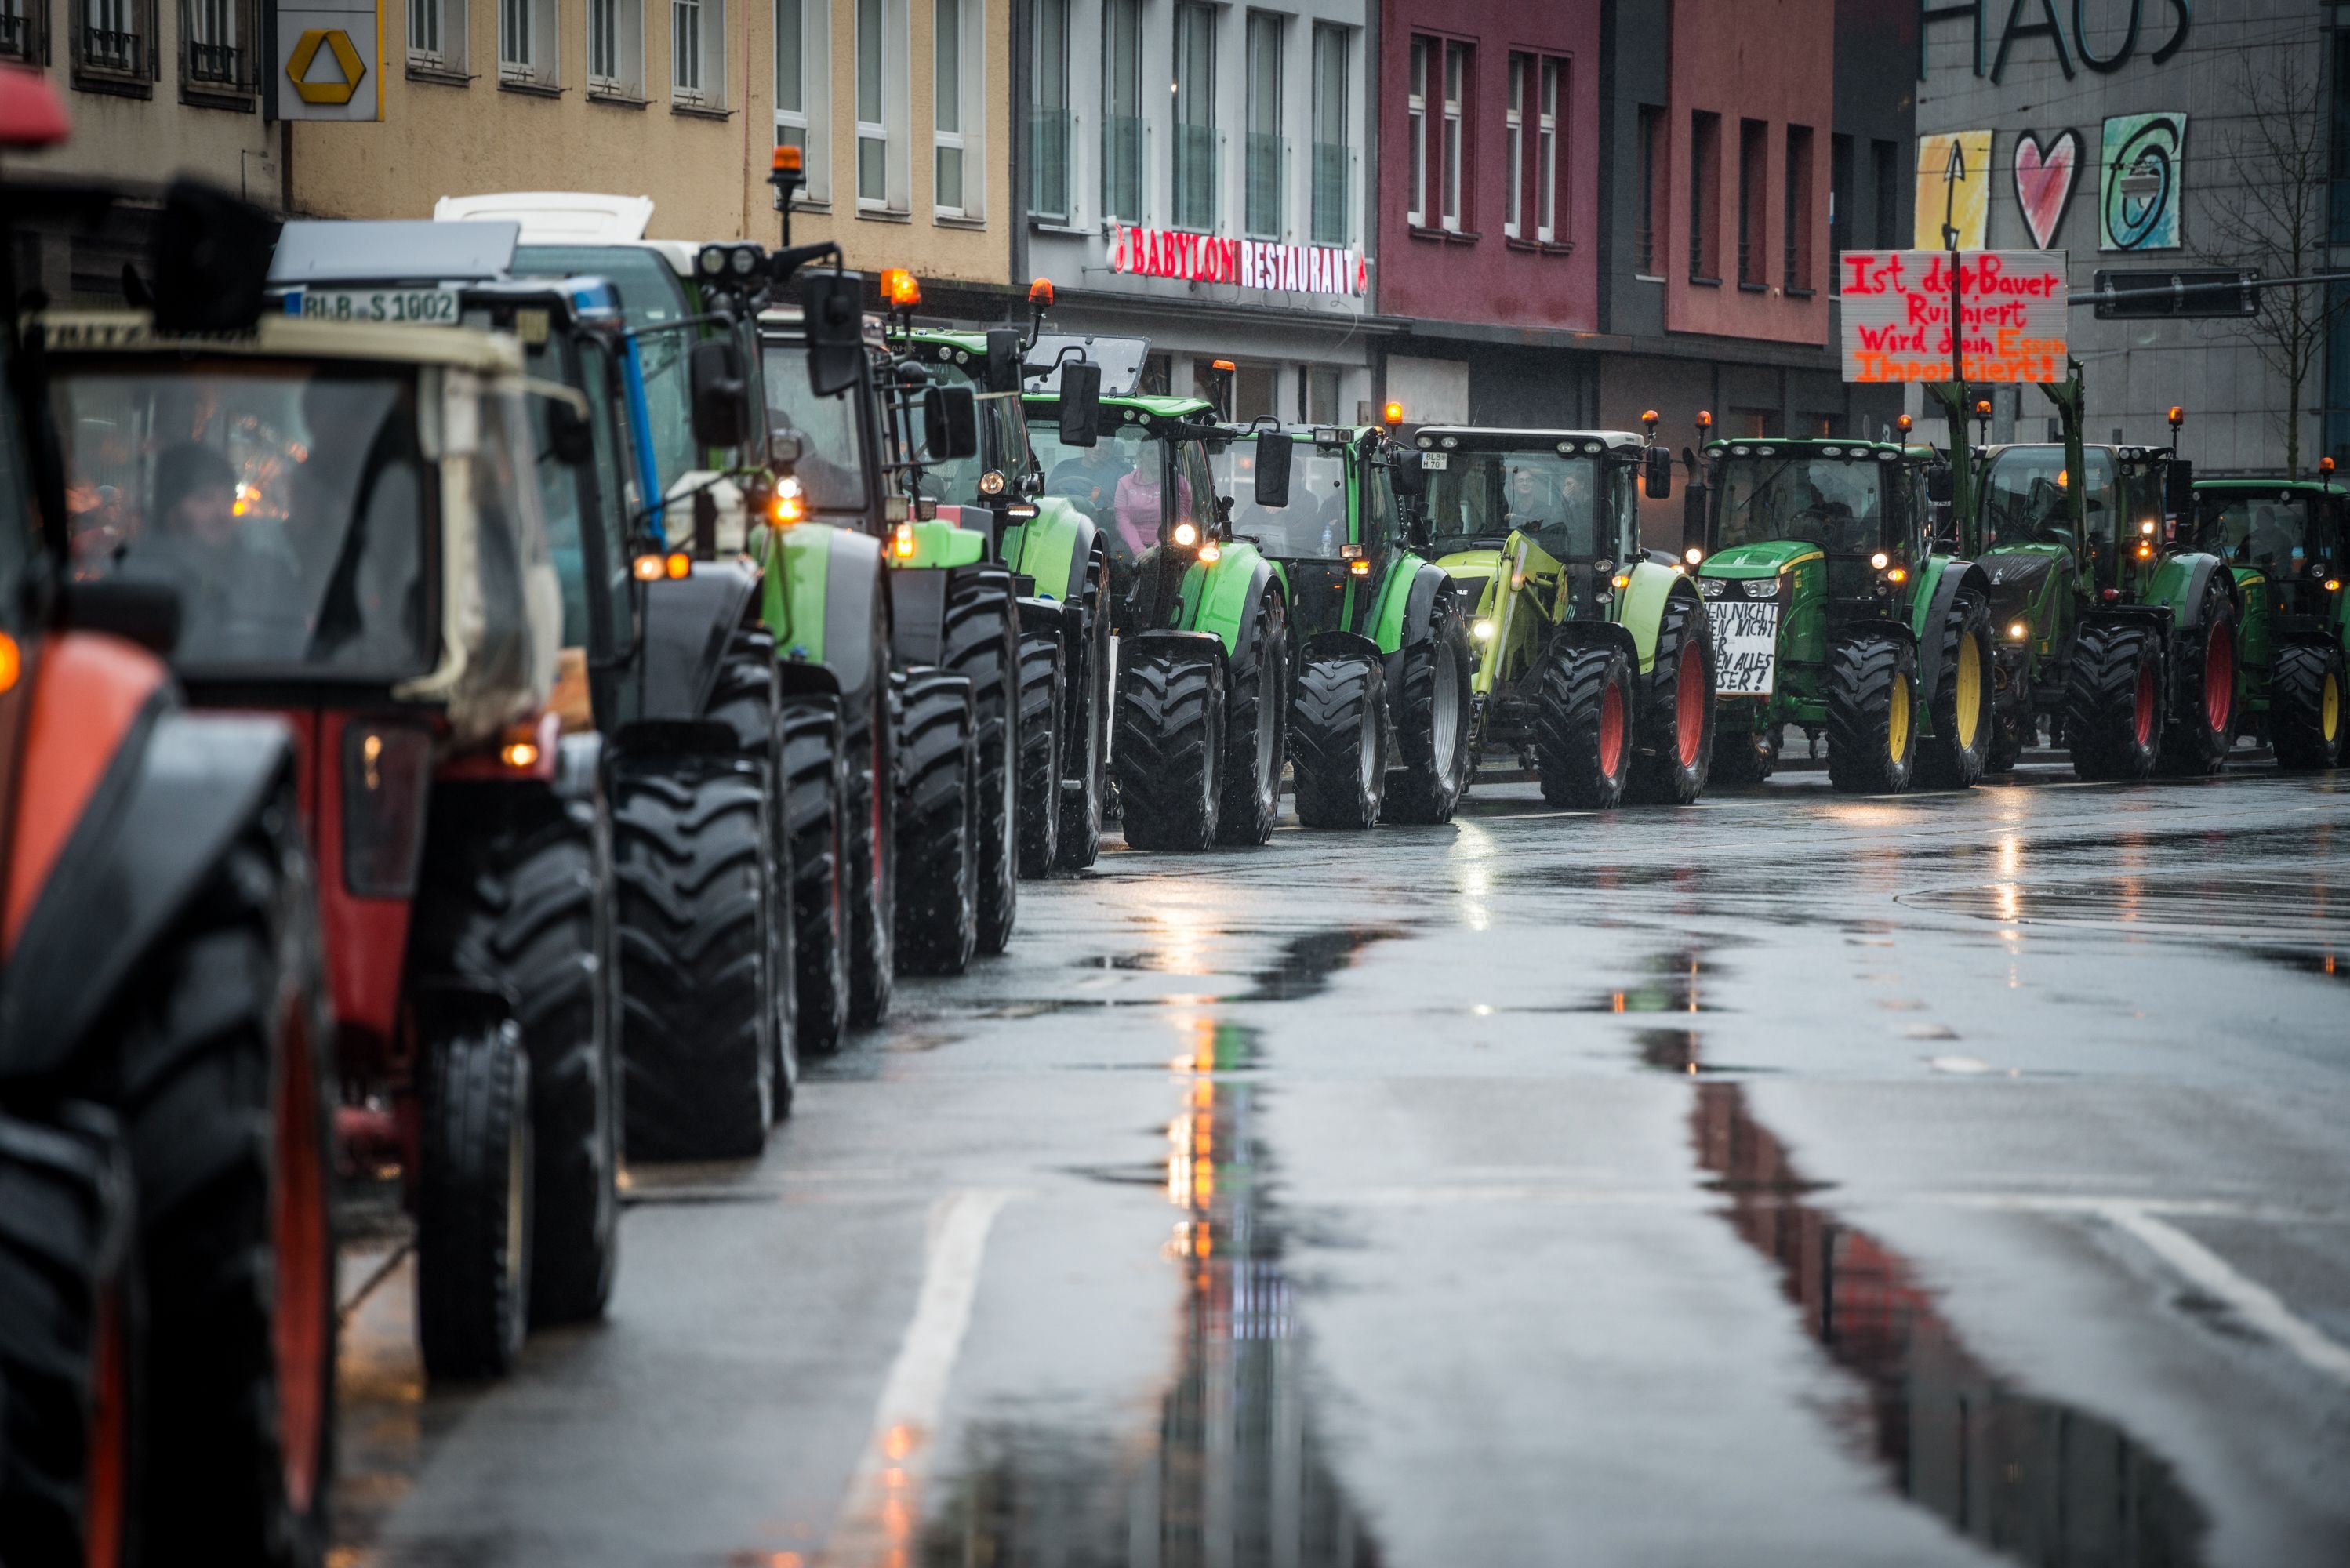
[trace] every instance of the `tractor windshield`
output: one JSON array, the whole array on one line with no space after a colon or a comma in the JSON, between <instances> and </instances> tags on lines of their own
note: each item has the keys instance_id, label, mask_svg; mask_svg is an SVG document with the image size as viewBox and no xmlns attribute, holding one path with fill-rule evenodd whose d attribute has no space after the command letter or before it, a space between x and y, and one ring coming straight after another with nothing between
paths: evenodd
<instances>
[{"instance_id":1,"label":"tractor windshield","mask_svg":"<svg viewBox=\"0 0 2350 1568\"><path fill-rule=\"evenodd\" d=\"M1439 556L1478 546L1499 546L1512 532L1528 533L1541 548L1558 560L1588 559L1613 551L1613 531L1605 525L1597 460L1540 450L1521 452L1459 451L1428 453L1423 461L1432 553Z\"/></svg>"},{"instance_id":2,"label":"tractor windshield","mask_svg":"<svg viewBox=\"0 0 2350 1568\"><path fill-rule=\"evenodd\" d=\"M1028 432L1045 475L1045 493L1066 498L1110 536L1114 557L1128 564L1158 543L1162 515L1167 446L1139 423L1104 421L1097 443L1089 448L1065 446L1058 439L1055 417L1042 416Z\"/></svg>"},{"instance_id":3,"label":"tractor windshield","mask_svg":"<svg viewBox=\"0 0 2350 1568\"><path fill-rule=\"evenodd\" d=\"M2332 507L2320 507L2314 497L2286 490L2272 491L2202 491L2197 494L2195 549L2217 555L2235 565L2257 566L2272 577L2307 573L2334 559L2339 549Z\"/></svg>"},{"instance_id":4,"label":"tractor windshield","mask_svg":"<svg viewBox=\"0 0 2350 1568\"><path fill-rule=\"evenodd\" d=\"M2046 544L2071 546L2074 542L2065 495L2072 480L2064 469L2064 448L2053 445L2012 446L1996 453L1988 466L1982 489L1986 543L1996 545ZM2093 448L2085 452L2089 487L2085 500L2092 545L2111 543L2118 503L2116 468L2110 453Z\"/></svg>"},{"instance_id":5,"label":"tractor windshield","mask_svg":"<svg viewBox=\"0 0 2350 1568\"><path fill-rule=\"evenodd\" d=\"M1234 500L1232 521L1235 535L1254 541L1265 556L1292 561L1333 561L1341 559L1341 546L1350 540L1346 460L1339 451L1295 442L1288 504L1280 508L1261 507L1254 499L1255 440L1243 439L1229 442L1219 455L1219 476Z\"/></svg>"},{"instance_id":6,"label":"tractor windshield","mask_svg":"<svg viewBox=\"0 0 2350 1568\"><path fill-rule=\"evenodd\" d=\"M857 405L847 393L818 398L811 391L806 346L770 339L763 347L764 398L770 436L791 435L800 440L802 454L793 469L803 486L812 511L862 513L868 504Z\"/></svg>"},{"instance_id":7,"label":"tractor windshield","mask_svg":"<svg viewBox=\"0 0 2350 1568\"><path fill-rule=\"evenodd\" d=\"M412 369L258 360L191 361L173 356L167 361L53 360L57 412L66 462L75 576L85 580L116 577L176 587L182 610L175 662L192 673L328 673L359 680L396 680L430 669L436 645L427 534L439 500L419 437L417 374ZM513 471L518 447L484 430L476 468L504 466L505 494L527 480Z\"/></svg>"},{"instance_id":8,"label":"tractor windshield","mask_svg":"<svg viewBox=\"0 0 2350 1568\"><path fill-rule=\"evenodd\" d=\"M923 496L950 504L979 504L985 499L979 483L983 472L993 471L1003 474L1007 491L1027 467L1029 456L1024 409L1018 394L993 394L964 369L949 362L931 366L931 374L946 385L968 385L977 397L978 451L973 456L924 465L919 491Z\"/></svg>"},{"instance_id":9,"label":"tractor windshield","mask_svg":"<svg viewBox=\"0 0 2350 1568\"><path fill-rule=\"evenodd\" d=\"M657 472L665 494L682 474L702 468L702 455L692 438L686 360L697 333L674 327L691 314L682 286L662 254L646 245L523 245L515 252L514 271L519 276L565 278L590 275L610 280L619 298L627 326L637 333Z\"/></svg>"},{"instance_id":10,"label":"tractor windshield","mask_svg":"<svg viewBox=\"0 0 2350 1568\"><path fill-rule=\"evenodd\" d=\"M1786 455L1733 455L1724 461L1720 489L1720 528L1716 549L1777 540L1816 544L1831 554L1866 556L1884 546L1889 536L1884 465L1868 459L1815 457L1801 452Z\"/></svg>"}]
</instances>

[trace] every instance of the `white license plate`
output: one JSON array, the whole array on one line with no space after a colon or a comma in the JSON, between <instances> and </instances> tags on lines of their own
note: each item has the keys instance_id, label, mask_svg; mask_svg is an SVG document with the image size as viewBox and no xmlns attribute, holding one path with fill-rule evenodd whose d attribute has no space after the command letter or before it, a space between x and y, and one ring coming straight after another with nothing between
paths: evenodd
<instances>
[{"instance_id":1,"label":"white license plate","mask_svg":"<svg viewBox=\"0 0 2350 1568\"><path fill-rule=\"evenodd\" d=\"M1716 654L1715 689L1719 695L1769 696L1773 691L1777 628L1781 606L1774 602L1713 600L1707 604L1711 621Z\"/></svg>"},{"instance_id":2,"label":"white license plate","mask_svg":"<svg viewBox=\"0 0 2350 1568\"><path fill-rule=\"evenodd\" d=\"M459 296L455 290L434 288L343 290L310 288L298 294L299 315L307 320L455 326L461 322Z\"/></svg>"},{"instance_id":3,"label":"white license plate","mask_svg":"<svg viewBox=\"0 0 2350 1568\"><path fill-rule=\"evenodd\" d=\"M1440 452L1428 452L1421 454L1421 467L1427 471L1445 471L1449 469L1449 453Z\"/></svg>"}]
</instances>

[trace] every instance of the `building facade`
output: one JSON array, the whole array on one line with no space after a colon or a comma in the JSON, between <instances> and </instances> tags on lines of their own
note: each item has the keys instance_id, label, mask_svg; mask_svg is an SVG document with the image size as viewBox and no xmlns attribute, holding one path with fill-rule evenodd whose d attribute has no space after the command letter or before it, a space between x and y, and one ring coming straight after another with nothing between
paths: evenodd
<instances>
[{"instance_id":1,"label":"building facade","mask_svg":"<svg viewBox=\"0 0 2350 1568\"><path fill-rule=\"evenodd\" d=\"M327 217L424 217L441 195L504 191L591 189L653 198L655 237L777 241L780 233L767 178L775 145L801 147L807 182L793 216L793 242L836 241L855 268L909 267L949 297L995 305L1010 281L1012 190L1011 0L384 0L387 70L381 123L300 123L292 128L290 196L296 212Z\"/></svg>"},{"instance_id":2,"label":"building facade","mask_svg":"<svg viewBox=\"0 0 2350 1568\"><path fill-rule=\"evenodd\" d=\"M1017 271L1055 285L1055 328L1149 337L1153 344L1145 385L1178 395L1210 389L1213 360L1233 361L1232 415L1331 421L1355 419L1374 395L1370 341L1389 328L1372 311L1379 283L1365 195L1377 182L1365 87L1378 42L1361 0L1287 0L1281 5L1243 7L1193 0L1021 0L1018 94L1028 108L1021 179L1024 221Z\"/></svg>"}]
</instances>

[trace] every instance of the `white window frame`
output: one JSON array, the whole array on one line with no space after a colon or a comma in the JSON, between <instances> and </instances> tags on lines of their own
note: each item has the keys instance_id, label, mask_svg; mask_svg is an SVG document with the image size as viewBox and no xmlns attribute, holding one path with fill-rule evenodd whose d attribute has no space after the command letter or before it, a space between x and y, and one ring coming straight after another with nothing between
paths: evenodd
<instances>
[{"instance_id":1,"label":"white window frame","mask_svg":"<svg viewBox=\"0 0 2350 1568\"><path fill-rule=\"evenodd\" d=\"M587 90L589 96L640 101L644 95L643 0L585 0ZM599 22L608 29L608 36L598 38Z\"/></svg>"},{"instance_id":2,"label":"white window frame","mask_svg":"<svg viewBox=\"0 0 2350 1568\"><path fill-rule=\"evenodd\" d=\"M1286 18L1282 13L1253 8L1245 13L1243 41L1243 61L1242 233L1251 237L1275 240L1283 239L1291 225L1284 114L1285 57L1287 54ZM1270 133L1276 143L1273 224L1267 228L1253 224L1250 202L1253 159L1250 138ZM1264 71L1260 49L1270 49L1270 72ZM1270 86L1271 104L1264 104L1260 88ZM1273 127L1269 133L1258 130L1261 117Z\"/></svg>"},{"instance_id":3,"label":"white window frame","mask_svg":"<svg viewBox=\"0 0 2350 1568\"><path fill-rule=\"evenodd\" d=\"M545 88L560 87L560 0L497 0L499 28L498 76L500 83Z\"/></svg>"},{"instance_id":4,"label":"white window frame","mask_svg":"<svg viewBox=\"0 0 2350 1568\"><path fill-rule=\"evenodd\" d=\"M858 147L853 168L857 210L860 214L903 215L911 212L910 157L910 35L907 0L852 0L856 7L856 133ZM879 57L877 73L879 106L868 106L864 98L864 22L868 5L877 22ZM864 151L868 143L881 148L881 193L877 197L867 192ZM865 118L868 107L879 107L881 117L878 121Z\"/></svg>"},{"instance_id":5,"label":"white window frame","mask_svg":"<svg viewBox=\"0 0 2350 1568\"><path fill-rule=\"evenodd\" d=\"M1462 227L1465 139L1463 118L1468 94L1471 56L1469 45L1449 39L1444 46L1442 89L1443 136L1442 205L1441 226L1449 232L1461 232Z\"/></svg>"},{"instance_id":6,"label":"white window frame","mask_svg":"<svg viewBox=\"0 0 2350 1568\"><path fill-rule=\"evenodd\" d=\"M1536 239L1544 245L1555 243L1562 225L1558 222L1558 182L1562 161L1558 155L1570 83L1566 60L1553 57L1539 57L1536 176L1539 182L1536 207Z\"/></svg>"},{"instance_id":7,"label":"white window frame","mask_svg":"<svg viewBox=\"0 0 2350 1568\"><path fill-rule=\"evenodd\" d=\"M1505 109L1505 162L1506 177L1503 232L1508 239L1520 236L1524 170L1523 152L1523 100L1528 57L1521 51L1511 51L1508 57Z\"/></svg>"},{"instance_id":8,"label":"white window frame","mask_svg":"<svg viewBox=\"0 0 2350 1568\"><path fill-rule=\"evenodd\" d=\"M1312 150L1306 194L1308 236L1312 243L1347 244L1352 236L1352 165L1354 140L1350 117L1353 98L1348 73L1353 58L1353 31L1343 24L1316 21L1311 33L1308 63L1311 83L1307 146ZM1315 231L1321 202L1319 149L1327 146L1345 150L1347 158L1341 171L1339 234L1332 237ZM1337 78L1335 103L1326 102L1326 48L1336 51ZM1326 124L1335 125L1341 140L1326 143L1320 134Z\"/></svg>"},{"instance_id":9,"label":"white window frame","mask_svg":"<svg viewBox=\"0 0 2350 1568\"><path fill-rule=\"evenodd\" d=\"M726 0L671 0L670 30L671 47L670 86L671 108L693 111L723 112L726 102L727 61ZM695 69L691 80L683 73L690 59ZM687 47L680 48L680 40L686 40Z\"/></svg>"},{"instance_id":10,"label":"white window frame","mask_svg":"<svg viewBox=\"0 0 2350 1568\"><path fill-rule=\"evenodd\" d=\"M932 85L933 127L931 161L933 215L951 221L973 221L984 218L985 155L984 151L985 84L983 47L985 0L932 0ZM947 5L955 7L957 127L950 131L938 124L941 28L941 12ZM940 199L939 171L947 151L959 155L962 202L953 206Z\"/></svg>"},{"instance_id":11,"label":"white window frame","mask_svg":"<svg viewBox=\"0 0 2350 1568\"><path fill-rule=\"evenodd\" d=\"M408 0L407 62L411 68L429 73L463 75L467 68L468 0Z\"/></svg>"},{"instance_id":12,"label":"white window frame","mask_svg":"<svg viewBox=\"0 0 2350 1568\"><path fill-rule=\"evenodd\" d=\"M829 161L832 0L788 0L797 7L800 29L800 110L783 109L781 49L775 52L775 145L785 145L786 130L797 131L803 152L803 183L797 198L797 204L821 206L830 202ZM775 0L772 16L780 34L786 0Z\"/></svg>"},{"instance_id":13,"label":"white window frame","mask_svg":"<svg viewBox=\"0 0 2350 1568\"><path fill-rule=\"evenodd\" d=\"M1430 39L1417 35L1410 39L1407 103L1409 155L1410 161L1407 186L1407 223L1414 227L1425 227L1427 172L1427 104L1426 94L1429 57L1437 45Z\"/></svg>"}]
</instances>

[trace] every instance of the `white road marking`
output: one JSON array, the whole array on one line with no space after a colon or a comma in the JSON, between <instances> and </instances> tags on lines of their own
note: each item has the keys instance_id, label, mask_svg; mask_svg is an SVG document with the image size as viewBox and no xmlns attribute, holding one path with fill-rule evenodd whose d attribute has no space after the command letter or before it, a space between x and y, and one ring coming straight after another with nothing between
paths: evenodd
<instances>
[{"instance_id":1,"label":"white road marking","mask_svg":"<svg viewBox=\"0 0 2350 1568\"><path fill-rule=\"evenodd\" d=\"M2350 1351L2292 1313L2270 1289L2241 1274L2192 1237L2147 1212L2137 1204L2110 1204L2099 1211L2106 1220L2132 1236L2191 1282L2230 1304L2245 1324L2284 1347L2313 1369L2350 1385Z\"/></svg>"},{"instance_id":2,"label":"white road marking","mask_svg":"<svg viewBox=\"0 0 2350 1568\"><path fill-rule=\"evenodd\" d=\"M991 1224L1011 1194L1003 1189L963 1189L939 1199L930 1213L924 1275L920 1298L876 1406L872 1430L818 1563L827 1568L901 1563L909 1561L919 1525L920 1490L929 1450L970 1319Z\"/></svg>"}]
</instances>

